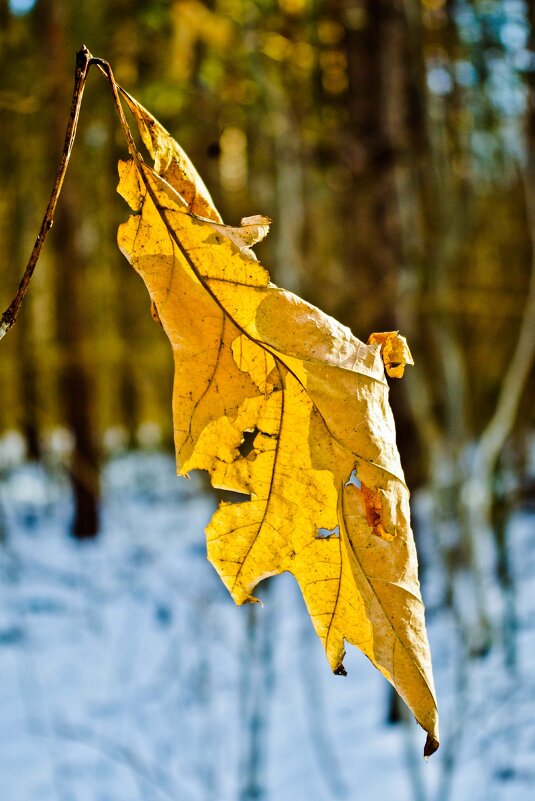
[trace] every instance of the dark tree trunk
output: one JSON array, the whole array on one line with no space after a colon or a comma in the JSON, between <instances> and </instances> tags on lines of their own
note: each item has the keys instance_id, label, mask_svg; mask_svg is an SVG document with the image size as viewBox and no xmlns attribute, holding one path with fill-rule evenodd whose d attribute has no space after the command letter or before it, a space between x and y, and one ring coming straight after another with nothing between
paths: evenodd
<instances>
[{"instance_id":1,"label":"dark tree trunk","mask_svg":"<svg viewBox=\"0 0 535 801\"><path fill-rule=\"evenodd\" d=\"M347 247L352 256L346 260L351 270L346 279L349 286L359 288L347 295L353 306L341 311L342 318L363 339L374 331L399 329L400 282L407 270L407 252L411 245L407 240L401 215L399 184L401 180L411 183L420 179L414 172L414 164L421 164L427 151L425 112L421 83L421 68L416 29L409 24L405 3L400 0L367 0L359 5L359 12L346 0L339 12L345 28L344 48L347 61L348 88L346 101L348 114L346 139L347 159L352 177L350 206L355 210L347 227ZM403 385L391 381L392 399L398 432L398 442L409 485L416 486L424 480L418 435ZM414 196L422 189L414 186ZM416 196L414 202L416 209L419 201Z\"/></svg>"},{"instance_id":2,"label":"dark tree trunk","mask_svg":"<svg viewBox=\"0 0 535 801\"><path fill-rule=\"evenodd\" d=\"M358 316L359 328L368 330L387 330L395 325L395 303L397 296L397 280L403 256L396 177L396 170L410 152L415 120L409 121L414 95L410 64L409 33L403 3L396 0L366 0L361 7L362 17L346 30L345 49L347 59L350 165L353 178L352 192L355 212L348 235L353 258L350 263L358 265L359 307L353 312Z\"/></svg>"},{"instance_id":3,"label":"dark tree trunk","mask_svg":"<svg viewBox=\"0 0 535 801\"><path fill-rule=\"evenodd\" d=\"M71 171L66 180L54 227L56 294L56 324L61 356L60 362L59 389L64 419L73 436L73 449L70 468L75 508L71 534L80 539L93 537L99 532L99 486L98 473L99 463L92 412L91 393L91 380L83 348L83 340L88 334L84 297L84 257L79 241L81 199L77 197L76 182ZM50 141L51 164L56 164L64 133L69 107L69 98L64 92L65 75L73 71L73 54L68 47L66 5L55 0L42 9L43 38L46 45L50 79L49 85L51 112Z\"/></svg>"},{"instance_id":4,"label":"dark tree trunk","mask_svg":"<svg viewBox=\"0 0 535 801\"><path fill-rule=\"evenodd\" d=\"M242 683L241 692L243 739L244 747L240 766L241 784L239 795L240 801L260 801L266 797L267 793L265 772L267 759L266 744L268 737L269 711L273 686L273 627L267 611L253 604L247 608L246 636L248 653L243 661ZM270 586L269 580L263 584L262 598L269 594Z\"/></svg>"},{"instance_id":5,"label":"dark tree trunk","mask_svg":"<svg viewBox=\"0 0 535 801\"><path fill-rule=\"evenodd\" d=\"M38 365L31 303L22 311L20 323L15 330L15 341L18 373L17 378L19 390L20 404L17 422L21 429L26 446L26 456L31 460L39 460L41 453L38 417L37 371ZM22 239L27 226L25 211L28 201L20 187L14 182L10 189L12 215L10 227L10 255L15 266L23 265L27 255ZM13 171L14 177L22 172L21 166L24 162L23 144L17 136L11 135L6 142L11 163L19 168Z\"/></svg>"}]
</instances>

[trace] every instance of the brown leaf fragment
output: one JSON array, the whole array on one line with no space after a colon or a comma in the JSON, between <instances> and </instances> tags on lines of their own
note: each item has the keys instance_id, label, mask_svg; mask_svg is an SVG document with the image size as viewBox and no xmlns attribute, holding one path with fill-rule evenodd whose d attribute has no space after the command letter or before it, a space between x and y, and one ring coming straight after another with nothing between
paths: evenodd
<instances>
[{"instance_id":1,"label":"brown leaf fragment","mask_svg":"<svg viewBox=\"0 0 535 801\"><path fill-rule=\"evenodd\" d=\"M391 332L373 333L368 337L368 344L379 344L381 347L381 353L388 377L402 378L406 364L415 365L405 337L400 335L398 331L389 331Z\"/></svg>"}]
</instances>

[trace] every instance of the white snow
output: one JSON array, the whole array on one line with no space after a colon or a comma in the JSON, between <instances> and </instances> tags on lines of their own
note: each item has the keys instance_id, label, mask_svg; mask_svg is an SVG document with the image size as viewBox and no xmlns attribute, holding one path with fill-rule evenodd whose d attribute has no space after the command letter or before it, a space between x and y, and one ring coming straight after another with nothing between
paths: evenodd
<instances>
[{"instance_id":1,"label":"white snow","mask_svg":"<svg viewBox=\"0 0 535 801\"><path fill-rule=\"evenodd\" d=\"M441 579L429 541L421 549L430 562L423 588L431 610L428 620L442 720L442 747L427 765L421 757L425 735L415 724L386 725L389 686L362 655L350 648L346 661L348 678L332 676L293 579L286 575L272 579L258 590L265 606L236 608L205 556L204 529L215 503L203 493L200 481L175 478L173 458L153 452L114 458L104 473L103 532L95 542L76 544L67 533L72 504L62 471L4 461L0 500L0 608L0 801L226 801L354 801L523 801L531 798L535 784L535 558L533 515L517 515L511 533L517 604L516 664L507 666L505 647L497 646L486 658L469 661L462 651L454 619L436 602Z\"/></svg>"}]
</instances>

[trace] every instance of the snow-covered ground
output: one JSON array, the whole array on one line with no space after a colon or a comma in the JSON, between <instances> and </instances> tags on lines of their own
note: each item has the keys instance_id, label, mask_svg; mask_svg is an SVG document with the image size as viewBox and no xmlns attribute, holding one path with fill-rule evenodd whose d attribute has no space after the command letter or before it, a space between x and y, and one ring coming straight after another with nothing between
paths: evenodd
<instances>
[{"instance_id":1,"label":"snow-covered ground","mask_svg":"<svg viewBox=\"0 0 535 801\"><path fill-rule=\"evenodd\" d=\"M175 478L173 458L155 453L122 456L111 461L104 474L103 531L97 541L79 544L66 535L72 506L65 477L36 465L4 466L0 492L0 529L6 540L0 547L0 801L301 801L369 801L528 801L535 791L535 567L534 516L518 515L512 528L511 542L518 597L517 667L507 668L503 649L498 647L483 659L466 662L451 615L437 607L428 620L442 720L442 748L426 765L421 757L425 735L414 723L388 725L389 685L354 648L347 656L348 678L331 675L296 586L289 575L272 579L259 590L265 606L236 608L205 557L203 529L215 506L196 481Z\"/></svg>"}]
</instances>

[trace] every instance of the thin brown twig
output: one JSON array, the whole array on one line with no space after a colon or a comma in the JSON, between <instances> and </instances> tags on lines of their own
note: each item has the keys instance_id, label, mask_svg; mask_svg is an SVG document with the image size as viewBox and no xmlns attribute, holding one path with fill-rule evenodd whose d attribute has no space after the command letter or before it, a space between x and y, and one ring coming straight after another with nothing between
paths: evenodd
<instances>
[{"instance_id":1,"label":"thin brown twig","mask_svg":"<svg viewBox=\"0 0 535 801\"><path fill-rule=\"evenodd\" d=\"M16 296L0 318L0 341L14 324L27 291L44 243L53 224L55 211L63 184L76 134L82 99L89 69L94 58L84 44L76 55L75 78L69 118L60 162L54 184L41 226L20 283Z\"/></svg>"}]
</instances>

